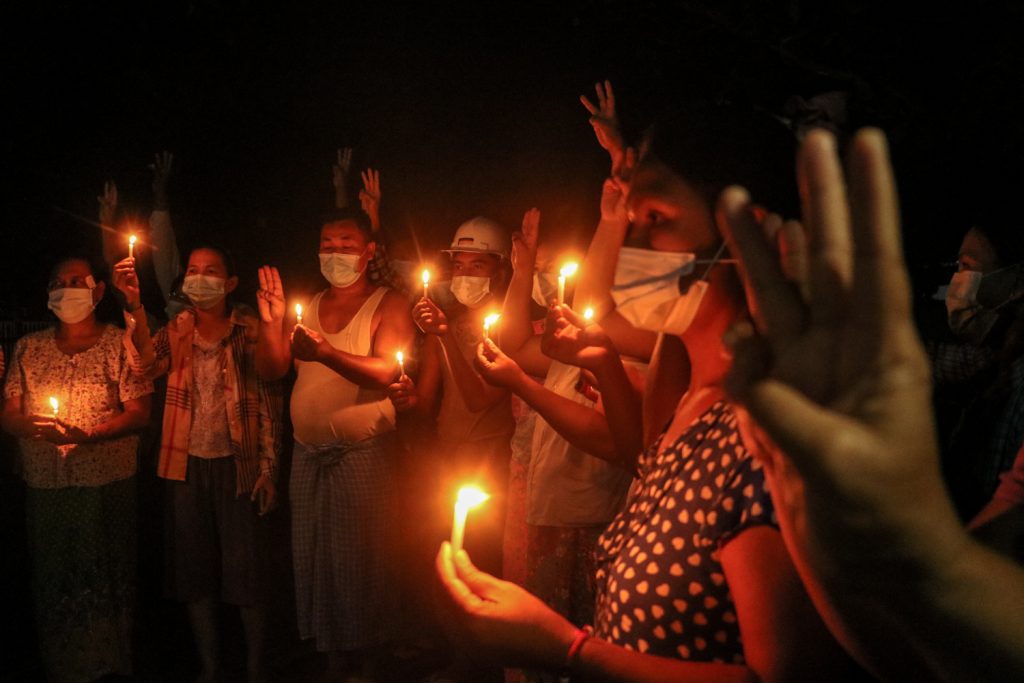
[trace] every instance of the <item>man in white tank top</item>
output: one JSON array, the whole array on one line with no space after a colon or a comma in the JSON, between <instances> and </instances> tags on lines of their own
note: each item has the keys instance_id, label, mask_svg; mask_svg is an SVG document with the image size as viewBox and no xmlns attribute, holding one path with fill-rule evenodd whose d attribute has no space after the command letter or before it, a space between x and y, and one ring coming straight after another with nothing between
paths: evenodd
<instances>
[{"instance_id":1,"label":"man in white tank top","mask_svg":"<svg viewBox=\"0 0 1024 683\"><path fill-rule=\"evenodd\" d=\"M394 439L395 411L384 390L399 375L394 354L412 350L415 332L405 296L369 281L366 267L377 249L368 217L362 211L340 210L320 228L319 266L330 287L315 296L290 334L286 337L284 294L276 268L261 269L260 305L264 324L260 370L266 374L284 374L293 360L297 375L290 406L295 442L290 489L298 624L302 638L315 638L318 651L330 653L330 668L340 676L355 669L368 673L371 652L396 636L397 615L394 530L397 526L397 452Z\"/></svg>"}]
</instances>

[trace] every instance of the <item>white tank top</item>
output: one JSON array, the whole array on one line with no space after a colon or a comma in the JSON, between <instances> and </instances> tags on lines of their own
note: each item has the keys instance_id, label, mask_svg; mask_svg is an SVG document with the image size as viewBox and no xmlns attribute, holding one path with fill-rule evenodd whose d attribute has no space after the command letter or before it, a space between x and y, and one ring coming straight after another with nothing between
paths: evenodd
<instances>
[{"instance_id":1,"label":"white tank top","mask_svg":"<svg viewBox=\"0 0 1024 683\"><path fill-rule=\"evenodd\" d=\"M384 391L361 387L321 363L297 361L297 378L291 397L290 408L295 440L304 445L315 446L334 443L360 441L395 429L395 409ZM369 356L372 348L372 321L375 311L388 290L382 287L371 294L345 328L334 334L324 332L319 319L319 304L325 292L318 293L312 301L304 321L307 326L318 333L335 349L356 355Z\"/></svg>"}]
</instances>

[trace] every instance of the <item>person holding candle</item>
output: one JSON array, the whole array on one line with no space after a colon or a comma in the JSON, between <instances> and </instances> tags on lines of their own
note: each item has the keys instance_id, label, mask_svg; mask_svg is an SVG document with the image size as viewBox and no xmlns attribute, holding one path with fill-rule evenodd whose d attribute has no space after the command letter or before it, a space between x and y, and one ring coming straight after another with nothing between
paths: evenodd
<instances>
[{"instance_id":1,"label":"person holding candle","mask_svg":"<svg viewBox=\"0 0 1024 683\"><path fill-rule=\"evenodd\" d=\"M487 384L473 368L472 361L477 345L485 335L485 320L500 311L500 299L508 280L509 235L506 230L489 219L477 217L461 225L456 231L449 250L452 271L451 290L458 302L448 314L431 299L423 298L413 307L413 319L426 336L420 353L418 377L415 382L408 376L390 387L389 392L394 402L423 421L432 422L436 419L437 452L444 461L444 489L453 491L466 481L476 481L496 499L477 520L476 531L466 542L492 571L500 571L504 497L512 434L514 429L509 391ZM492 318L495 330L502 324Z\"/></svg>"},{"instance_id":2,"label":"person holding candle","mask_svg":"<svg viewBox=\"0 0 1024 683\"><path fill-rule=\"evenodd\" d=\"M27 484L26 500L33 597L43 665L48 680L74 683L94 680L109 674L132 674L132 630L135 599L136 536L136 467L137 433L149 422L151 383L132 374L118 328L96 321L95 308L104 295L105 284L87 258L73 257L60 260L50 273L48 308L59 318L56 328L27 335L17 342L5 382L2 427L19 438L22 474Z\"/></svg>"},{"instance_id":3,"label":"person holding candle","mask_svg":"<svg viewBox=\"0 0 1024 683\"><path fill-rule=\"evenodd\" d=\"M828 633L803 589L776 523L762 468L727 399L723 384L731 362L721 337L735 324L748 319L743 290L734 266L719 262L723 242L712 213L713 199L732 180L757 186L761 196L779 207L792 205L793 187L777 182L792 152L787 132L771 121L733 109L713 108L704 113L690 112L651 133L626 193L619 193L617 214L634 216L633 229L643 237L652 274L669 258L684 252L713 262L703 269L676 272L678 300L666 307L652 289L637 293L643 326L676 338L689 357L689 386L660 435L635 460L639 481L624 509L599 540L594 638L543 606L534 596L479 572L464 553L454 555L445 543L437 558L437 570L453 603L484 652L502 652L545 669L567 667L590 680L644 681L841 679L852 673L852 664ZM614 347L601 339L597 322L586 327L567 307L554 310L554 340L561 358L615 354ZM613 432L634 430L640 417L635 410L606 410ZM662 355L678 347L661 344L652 364L652 373L663 372ZM649 381L644 404L665 400L648 390L658 382Z\"/></svg>"},{"instance_id":4,"label":"person holding candle","mask_svg":"<svg viewBox=\"0 0 1024 683\"><path fill-rule=\"evenodd\" d=\"M254 370L258 320L253 310L228 301L239 281L226 250L213 245L194 248L189 255L182 290L193 304L155 334L151 335L132 258L117 263L114 282L124 296L127 331L123 340L136 375L150 379L168 376L157 475L166 480L170 508L167 559L167 583L172 597L186 603L202 667L200 680L216 680L220 667L217 613L220 601L239 607L248 647L247 666L250 680L261 680L264 675L265 602L261 558L268 552L258 518L272 510L276 502L277 463L281 430L281 396L279 384L262 380Z\"/></svg>"},{"instance_id":5,"label":"person holding candle","mask_svg":"<svg viewBox=\"0 0 1024 683\"><path fill-rule=\"evenodd\" d=\"M295 442L290 487L297 615L300 637L314 639L317 651L328 653L330 675L337 678L353 671L368 675L380 647L398 635L398 592L394 589L397 572L398 457L395 410L384 390L398 375L395 351L413 348L415 333L406 296L370 281L367 270L377 248L376 236L365 213L347 208L330 214L319 229L319 269L330 286L310 300L303 313L303 321L291 330L289 346L267 345L267 358L279 367L282 350L286 361L295 365L297 375L290 406ZM283 335L286 309L283 287L275 268L265 267L261 276L260 309L268 341Z\"/></svg>"}]
</instances>

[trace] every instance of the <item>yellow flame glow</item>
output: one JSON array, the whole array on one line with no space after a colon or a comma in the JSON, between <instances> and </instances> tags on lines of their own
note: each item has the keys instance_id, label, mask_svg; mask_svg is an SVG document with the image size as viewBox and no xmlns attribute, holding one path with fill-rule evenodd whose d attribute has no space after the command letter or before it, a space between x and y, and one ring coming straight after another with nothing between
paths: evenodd
<instances>
[{"instance_id":1,"label":"yellow flame glow","mask_svg":"<svg viewBox=\"0 0 1024 683\"><path fill-rule=\"evenodd\" d=\"M477 507L488 500L490 496L474 485L467 485L460 488L457 495L457 505L461 508L467 510Z\"/></svg>"},{"instance_id":2,"label":"yellow flame glow","mask_svg":"<svg viewBox=\"0 0 1024 683\"><path fill-rule=\"evenodd\" d=\"M577 271L579 266L576 262L568 262L563 265L560 270L560 275L567 278L575 275Z\"/></svg>"}]
</instances>

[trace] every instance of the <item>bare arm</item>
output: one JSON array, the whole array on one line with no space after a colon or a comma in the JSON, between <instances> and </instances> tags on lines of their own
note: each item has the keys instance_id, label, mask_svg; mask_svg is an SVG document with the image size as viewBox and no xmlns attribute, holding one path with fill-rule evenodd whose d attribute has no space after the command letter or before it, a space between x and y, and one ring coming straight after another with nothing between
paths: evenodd
<instances>
[{"instance_id":1,"label":"bare arm","mask_svg":"<svg viewBox=\"0 0 1024 683\"><path fill-rule=\"evenodd\" d=\"M540 216L540 211L534 208L526 212L523 217L521 231L513 236L511 263L513 267L513 275L506 293L501 314L501 323L496 338L502 349L518 362L517 353L533 335L532 321L530 319L530 305L535 265Z\"/></svg>"}]
</instances>

